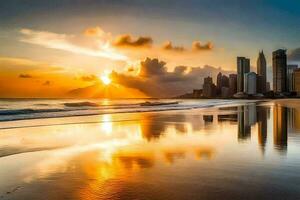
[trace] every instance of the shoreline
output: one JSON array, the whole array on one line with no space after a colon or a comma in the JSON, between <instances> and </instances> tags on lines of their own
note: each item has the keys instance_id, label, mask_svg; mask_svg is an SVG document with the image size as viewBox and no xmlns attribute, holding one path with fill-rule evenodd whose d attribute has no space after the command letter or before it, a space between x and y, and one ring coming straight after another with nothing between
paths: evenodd
<instances>
[{"instance_id":1,"label":"shoreline","mask_svg":"<svg viewBox=\"0 0 300 200\"><path fill-rule=\"evenodd\" d=\"M140 110L136 109L132 110L126 110L112 109L105 111L101 109L97 110L98 109L90 109L92 110L87 109L82 111L92 111L94 113L73 113L69 115L66 114L66 112L73 112L80 111L82 110L72 110L68 111L54 112L56 114L62 114L60 115L52 115L44 116L45 113L51 113L53 112L35 113L33 114L40 114L40 116L34 115L36 116L30 116L30 113L26 114L4 115L2 116L17 116L16 118L8 119L10 118L2 119L0 114L0 123L19 121L29 120L48 119L56 119L76 117L100 116L106 115L119 114L141 113L158 112L178 111L191 110L202 109L214 107L225 107L240 104L255 102L262 102L267 101L269 100L259 99L240 99L244 101L242 102L234 102L234 100L239 101L238 99L234 99L232 102L222 101L218 104L211 102L213 103L207 104L189 105L183 105L180 107L174 106L176 107L166 106L140 107L140 109L150 109L148 110ZM214 99L217 100L228 100L226 99ZM103 111L102 113L96 111ZM214 100L212 99L206 99L209 100Z\"/></svg>"},{"instance_id":2,"label":"shoreline","mask_svg":"<svg viewBox=\"0 0 300 200\"><path fill-rule=\"evenodd\" d=\"M77 124L88 124L107 123L106 115L110 115L109 121L112 122L135 121L142 115L145 114L145 115L153 113L153 114L157 114L161 113L165 114L173 112L205 112L205 110L209 111L210 109L227 108L235 106L240 106L253 103L263 103L267 101L254 100L256 101L251 101L235 102L227 103L220 105L206 106L194 108L169 109L165 110L154 110L135 112L134 111L130 112L120 112L96 114L76 115L68 116L54 117L24 119L20 119L1 121L0 122L1 127L0 130L4 130L20 128L31 128L49 126L76 125Z\"/></svg>"}]
</instances>

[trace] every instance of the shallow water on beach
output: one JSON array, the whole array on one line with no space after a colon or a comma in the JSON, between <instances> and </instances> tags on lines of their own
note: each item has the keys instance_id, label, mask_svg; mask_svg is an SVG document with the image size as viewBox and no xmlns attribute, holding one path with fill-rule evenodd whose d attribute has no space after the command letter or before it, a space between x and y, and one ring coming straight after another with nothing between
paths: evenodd
<instances>
[{"instance_id":1,"label":"shallow water on beach","mask_svg":"<svg viewBox=\"0 0 300 200\"><path fill-rule=\"evenodd\" d=\"M223 106L171 111L108 114L88 116L0 122L0 199L160 199L300 199L300 106L298 100L293 100L293 103L263 102L255 102L241 103L231 106L227 104Z\"/></svg>"}]
</instances>

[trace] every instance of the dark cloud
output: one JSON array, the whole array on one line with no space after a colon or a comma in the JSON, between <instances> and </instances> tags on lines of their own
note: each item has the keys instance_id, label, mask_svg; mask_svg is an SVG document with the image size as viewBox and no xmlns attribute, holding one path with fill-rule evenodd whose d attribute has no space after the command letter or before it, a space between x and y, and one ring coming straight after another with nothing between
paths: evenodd
<instances>
[{"instance_id":1,"label":"dark cloud","mask_svg":"<svg viewBox=\"0 0 300 200\"><path fill-rule=\"evenodd\" d=\"M202 88L203 81L204 77L209 76L216 77L219 72L226 74L235 73L231 71L225 71L220 68L216 68L211 66L195 67L189 68L185 66L176 66L172 72L167 71L166 63L157 59L152 59L148 58L144 61L140 63L140 72L138 76L132 76L127 74L112 72L111 76L114 82L118 83L126 87L131 88L137 89L147 95L154 97L170 97L179 95L184 93L189 92L193 89Z\"/></svg>"},{"instance_id":2,"label":"dark cloud","mask_svg":"<svg viewBox=\"0 0 300 200\"><path fill-rule=\"evenodd\" d=\"M164 50L169 50L176 51L180 52L185 51L185 48L181 46L173 46L172 42L170 41L168 41L164 43L162 47Z\"/></svg>"},{"instance_id":3,"label":"dark cloud","mask_svg":"<svg viewBox=\"0 0 300 200\"><path fill-rule=\"evenodd\" d=\"M153 41L151 37L146 37L142 36L137 38L138 39L133 39L133 37L131 35L127 34L125 35L121 35L116 38L113 44L116 46L122 46L139 47L150 47L152 45Z\"/></svg>"},{"instance_id":4,"label":"dark cloud","mask_svg":"<svg viewBox=\"0 0 300 200\"><path fill-rule=\"evenodd\" d=\"M213 44L210 42L206 42L208 43L203 44L199 41L194 41L192 44L192 49L197 51L208 50L212 50L213 48Z\"/></svg>"},{"instance_id":5,"label":"dark cloud","mask_svg":"<svg viewBox=\"0 0 300 200\"><path fill-rule=\"evenodd\" d=\"M83 76L80 78L82 81L91 82L96 81L98 78L94 75L86 75L88 76Z\"/></svg>"},{"instance_id":6,"label":"dark cloud","mask_svg":"<svg viewBox=\"0 0 300 200\"><path fill-rule=\"evenodd\" d=\"M300 48L298 48L291 50L288 54L288 59L292 61L300 61Z\"/></svg>"},{"instance_id":7,"label":"dark cloud","mask_svg":"<svg viewBox=\"0 0 300 200\"><path fill-rule=\"evenodd\" d=\"M33 76L29 74L21 74L20 73L19 78L33 78Z\"/></svg>"}]
</instances>

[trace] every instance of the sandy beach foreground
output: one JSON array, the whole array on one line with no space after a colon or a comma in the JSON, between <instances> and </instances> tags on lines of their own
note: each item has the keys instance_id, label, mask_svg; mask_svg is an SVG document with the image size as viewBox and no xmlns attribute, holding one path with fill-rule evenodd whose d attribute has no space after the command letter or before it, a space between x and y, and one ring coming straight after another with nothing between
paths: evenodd
<instances>
[{"instance_id":1,"label":"sandy beach foreground","mask_svg":"<svg viewBox=\"0 0 300 200\"><path fill-rule=\"evenodd\" d=\"M276 101L248 102L195 109L148 112L108 114L88 116L10 121L0 122L0 199L155 199L291 199L300 198L300 156L300 100L278 100Z\"/></svg>"}]
</instances>

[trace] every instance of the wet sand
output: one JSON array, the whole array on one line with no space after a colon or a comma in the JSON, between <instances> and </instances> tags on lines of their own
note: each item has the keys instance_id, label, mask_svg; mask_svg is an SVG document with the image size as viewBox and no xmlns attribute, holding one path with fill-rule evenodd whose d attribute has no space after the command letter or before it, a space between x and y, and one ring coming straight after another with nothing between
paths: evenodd
<instances>
[{"instance_id":1,"label":"wet sand","mask_svg":"<svg viewBox=\"0 0 300 200\"><path fill-rule=\"evenodd\" d=\"M267 102L247 103L242 106L226 106L189 110L120 114L110 114L94 116L59 118L0 122L0 199L152 199L295 199L300 198L300 156L300 109L298 100L284 100Z\"/></svg>"}]
</instances>

